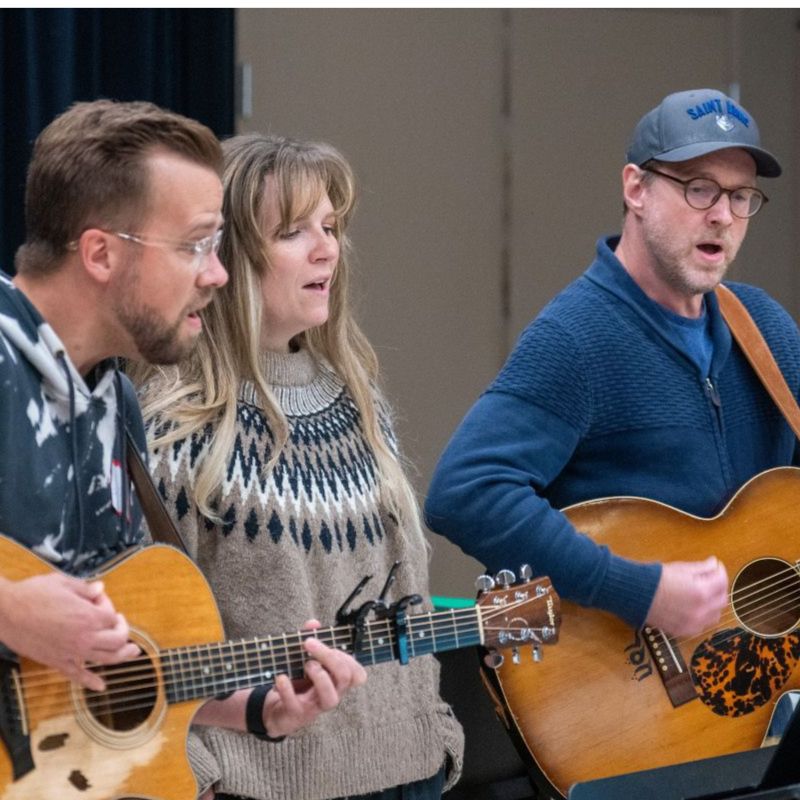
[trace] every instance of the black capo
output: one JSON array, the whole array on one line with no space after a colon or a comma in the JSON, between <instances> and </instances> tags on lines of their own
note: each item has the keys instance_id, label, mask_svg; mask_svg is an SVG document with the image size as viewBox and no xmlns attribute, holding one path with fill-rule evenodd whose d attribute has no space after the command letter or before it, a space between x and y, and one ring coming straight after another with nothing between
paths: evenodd
<instances>
[{"instance_id":1,"label":"black capo","mask_svg":"<svg viewBox=\"0 0 800 800\"><path fill-rule=\"evenodd\" d=\"M419 594L407 595L390 605L385 601L389 591L396 578L396 572L400 565L399 560L393 564L377 600L367 601L353 611L349 609L350 604L361 592L372 576L366 576L358 584L336 613L337 625L352 625L354 629L353 652L355 656L361 651L367 618L370 613L374 612L376 619L392 619L396 636L396 657L404 664L409 661L406 608L421 602L423 598Z\"/></svg>"}]
</instances>

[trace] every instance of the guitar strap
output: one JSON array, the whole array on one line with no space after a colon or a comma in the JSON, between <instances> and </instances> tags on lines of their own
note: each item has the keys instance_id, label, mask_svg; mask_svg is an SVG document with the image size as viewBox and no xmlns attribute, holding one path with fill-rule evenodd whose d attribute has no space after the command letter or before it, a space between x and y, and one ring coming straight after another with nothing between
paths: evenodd
<instances>
[{"instance_id":1,"label":"guitar strap","mask_svg":"<svg viewBox=\"0 0 800 800\"><path fill-rule=\"evenodd\" d=\"M129 473L139 498L152 537L154 541L168 544L188 554L184 540L167 511L150 473L139 454L138 447L130 434L126 429L126 461Z\"/></svg>"},{"instance_id":2,"label":"guitar strap","mask_svg":"<svg viewBox=\"0 0 800 800\"><path fill-rule=\"evenodd\" d=\"M728 288L720 284L715 291L721 312L735 339L761 381L784 416L797 437L800 438L800 409L767 344L748 311L736 295Z\"/></svg>"}]
</instances>

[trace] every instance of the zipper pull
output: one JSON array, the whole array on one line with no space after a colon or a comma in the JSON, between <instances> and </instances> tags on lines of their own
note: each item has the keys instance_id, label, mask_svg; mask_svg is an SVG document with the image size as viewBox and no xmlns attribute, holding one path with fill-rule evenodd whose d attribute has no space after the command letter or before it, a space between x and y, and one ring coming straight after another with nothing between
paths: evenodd
<instances>
[{"instance_id":1,"label":"zipper pull","mask_svg":"<svg viewBox=\"0 0 800 800\"><path fill-rule=\"evenodd\" d=\"M721 406L721 401L717 390L710 378L711 377L706 377L705 382L705 389L707 394L710 398L713 404L718 408Z\"/></svg>"}]
</instances>

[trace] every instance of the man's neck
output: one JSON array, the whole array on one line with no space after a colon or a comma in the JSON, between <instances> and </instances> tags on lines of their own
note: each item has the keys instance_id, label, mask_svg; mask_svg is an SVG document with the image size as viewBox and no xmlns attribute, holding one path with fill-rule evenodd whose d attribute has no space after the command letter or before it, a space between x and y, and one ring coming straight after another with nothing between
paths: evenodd
<instances>
[{"instance_id":1,"label":"man's neck","mask_svg":"<svg viewBox=\"0 0 800 800\"><path fill-rule=\"evenodd\" d=\"M615 255L629 275L650 299L678 315L695 319L700 317L703 311L703 293L689 295L679 292L659 279L652 263L652 256L636 237L626 236L624 232L615 251Z\"/></svg>"}]
</instances>

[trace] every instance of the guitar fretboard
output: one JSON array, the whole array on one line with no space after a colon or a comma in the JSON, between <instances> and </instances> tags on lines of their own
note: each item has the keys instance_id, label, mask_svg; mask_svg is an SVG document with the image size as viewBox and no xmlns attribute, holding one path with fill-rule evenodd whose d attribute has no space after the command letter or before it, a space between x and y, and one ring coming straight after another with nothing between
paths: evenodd
<instances>
[{"instance_id":1,"label":"guitar fretboard","mask_svg":"<svg viewBox=\"0 0 800 800\"><path fill-rule=\"evenodd\" d=\"M359 648L355 650L355 628L350 625L236 641L189 646L162 651L161 661L167 700L171 703L216 696L264 684L271 685L278 674L286 674L291 678L302 678L308 656L301 643L313 635L328 646L351 654L363 665L373 665L399 659L406 654L409 658L481 644L480 610L476 608L426 613L408 616L405 635L402 642L391 619L368 622L364 626Z\"/></svg>"}]
</instances>

